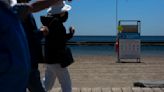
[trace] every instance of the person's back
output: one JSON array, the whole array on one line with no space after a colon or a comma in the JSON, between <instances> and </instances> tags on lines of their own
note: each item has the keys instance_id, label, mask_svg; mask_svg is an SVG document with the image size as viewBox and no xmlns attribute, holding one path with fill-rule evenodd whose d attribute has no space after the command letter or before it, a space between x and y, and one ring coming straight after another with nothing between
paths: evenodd
<instances>
[{"instance_id":1,"label":"person's back","mask_svg":"<svg viewBox=\"0 0 164 92\"><path fill-rule=\"evenodd\" d=\"M34 65L38 64L38 63L43 61L43 58L41 44L41 40L43 36L42 32L38 30L38 29L35 22L34 18L32 14L29 14L25 20L21 22L23 23L23 25L28 41L30 51L32 63L32 67L37 67Z\"/></svg>"},{"instance_id":2,"label":"person's back","mask_svg":"<svg viewBox=\"0 0 164 92\"><path fill-rule=\"evenodd\" d=\"M29 83L27 88L28 88L30 92L45 92L44 88L42 86L40 79L40 72L38 68L39 67L39 63L42 62L43 62L43 58L41 44L41 39L43 36L42 32L38 30L33 16L34 15L30 14L26 17L27 18L22 21L23 25L28 41L30 53L31 59L31 70L29 78Z\"/></svg>"},{"instance_id":3,"label":"person's back","mask_svg":"<svg viewBox=\"0 0 164 92\"><path fill-rule=\"evenodd\" d=\"M0 31L0 92L25 92L28 80L30 66L30 59L27 41L24 33L20 22L16 15L1 1L0 2L0 7L1 5L0 12L0 26L1 24Z\"/></svg>"},{"instance_id":4,"label":"person's back","mask_svg":"<svg viewBox=\"0 0 164 92\"><path fill-rule=\"evenodd\" d=\"M43 87L42 86L40 79L40 73L38 67L40 62L43 62L43 58L41 44L41 39L43 35L41 31L38 30L36 25L35 22L34 18L33 18L32 14L29 14L25 20L23 21L23 25L28 41L30 53L31 59L31 70L29 78L29 81L28 88L30 92L45 92Z\"/></svg>"}]
</instances>

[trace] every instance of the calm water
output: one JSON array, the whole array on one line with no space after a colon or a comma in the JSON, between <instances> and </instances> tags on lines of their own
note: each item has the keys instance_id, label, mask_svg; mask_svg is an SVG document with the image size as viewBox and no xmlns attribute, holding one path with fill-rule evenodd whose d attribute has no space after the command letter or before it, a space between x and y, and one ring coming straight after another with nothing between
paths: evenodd
<instances>
[{"instance_id":1,"label":"calm water","mask_svg":"<svg viewBox=\"0 0 164 92\"><path fill-rule=\"evenodd\" d=\"M72 50L74 56L75 55L108 55L113 56L115 55L115 51L114 46L100 45L98 46L70 46ZM78 42L115 42L116 36L75 36L69 41ZM164 46L141 46L141 55L156 56L164 56ZM144 42L164 42L164 36L141 36L141 41Z\"/></svg>"},{"instance_id":2,"label":"calm water","mask_svg":"<svg viewBox=\"0 0 164 92\"><path fill-rule=\"evenodd\" d=\"M112 46L108 45L110 46L104 45L105 46L101 45L99 46L70 46L73 53L73 55L106 55L113 56L115 55L115 51L114 46ZM141 46L141 55L148 56L164 56L164 46Z\"/></svg>"},{"instance_id":3,"label":"calm water","mask_svg":"<svg viewBox=\"0 0 164 92\"><path fill-rule=\"evenodd\" d=\"M78 42L115 42L116 38L116 36L75 36L69 41ZM141 36L140 38L142 42L164 42L164 36Z\"/></svg>"}]
</instances>

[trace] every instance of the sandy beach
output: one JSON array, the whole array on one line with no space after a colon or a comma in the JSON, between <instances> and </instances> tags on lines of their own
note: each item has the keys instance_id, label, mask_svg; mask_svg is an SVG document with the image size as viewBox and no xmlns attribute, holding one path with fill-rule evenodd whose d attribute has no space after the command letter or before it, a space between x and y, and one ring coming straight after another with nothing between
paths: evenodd
<instances>
[{"instance_id":1,"label":"sandy beach","mask_svg":"<svg viewBox=\"0 0 164 92\"><path fill-rule=\"evenodd\" d=\"M152 55L142 56L141 59L141 63L135 63L135 60L127 60L126 59L127 63L116 63L116 57L112 56L104 55L99 55L93 56L83 55L81 56L74 56L75 62L70 67L69 65L70 76L71 74L72 83L73 87L79 87L77 88L86 87L132 87L134 82L141 81L139 80L144 80L159 81L164 80L164 57L161 56L163 55L157 56L150 56ZM40 69L42 78L44 75L44 73L45 65L40 64ZM59 87L59 85L58 81L57 81L54 87Z\"/></svg>"}]
</instances>

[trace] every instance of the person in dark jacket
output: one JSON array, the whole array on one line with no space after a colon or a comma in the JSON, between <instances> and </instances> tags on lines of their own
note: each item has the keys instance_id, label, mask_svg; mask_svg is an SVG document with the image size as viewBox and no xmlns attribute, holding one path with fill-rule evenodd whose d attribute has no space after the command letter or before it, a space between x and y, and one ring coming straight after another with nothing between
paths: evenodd
<instances>
[{"instance_id":1,"label":"person in dark jacket","mask_svg":"<svg viewBox=\"0 0 164 92\"><path fill-rule=\"evenodd\" d=\"M43 63L44 62L43 55L42 51L41 40L43 36L43 35L42 31L39 31L37 27L34 19L32 14L30 14L26 17L28 18L26 18L22 21L23 25L28 41L30 53L31 59L31 70L29 78L29 82L27 88L28 88L30 92L45 92L44 87L43 89L42 84L40 78L40 72L38 66L39 68L39 63ZM44 27L43 30L45 29L46 30Z\"/></svg>"},{"instance_id":2,"label":"person in dark jacket","mask_svg":"<svg viewBox=\"0 0 164 92\"><path fill-rule=\"evenodd\" d=\"M28 83L28 78L30 70L30 58L28 45L25 33L24 32L20 19L11 8L9 2L6 2L9 0L0 0L0 26L1 24L0 31L0 92L26 92L26 88Z\"/></svg>"},{"instance_id":3,"label":"person in dark jacket","mask_svg":"<svg viewBox=\"0 0 164 92\"><path fill-rule=\"evenodd\" d=\"M38 30L36 25L35 22L34 18L33 18L32 14L29 14L25 20L23 22L24 29L27 36L30 52L31 60L31 70L29 78L29 83L27 88L28 88L30 92L45 92L44 87L43 89L42 84L40 78L40 72L38 66L39 68L39 63L43 63L44 62L43 55L42 51L41 40L43 36L43 35L42 31ZM42 30L46 30L47 29L42 27Z\"/></svg>"},{"instance_id":4,"label":"person in dark jacket","mask_svg":"<svg viewBox=\"0 0 164 92\"><path fill-rule=\"evenodd\" d=\"M19 16L22 18L22 22L26 35L28 41L31 59L31 70L29 78L28 86L27 87L30 92L45 92L44 87L43 89L42 84L40 78L40 72L38 68L39 63L43 63L44 59L43 61L43 55L42 51L41 40L43 37L43 33L44 31L48 31L48 30L45 26L41 27L41 30L43 31L38 30L37 26L35 22L35 20L32 14L27 14L29 15L23 17ZM20 3L27 3L31 0L17 0L18 5ZM18 6L16 5L12 7L17 10L18 12L20 8L21 9L22 6Z\"/></svg>"},{"instance_id":5,"label":"person in dark jacket","mask_svg":"<svg viewBox=\"0 0 164 92\"><path fill-rule=\"evenodd\" d=\"M46 91L50 91L51 90L56 79L57 77L59 80L59 82L61 85L62 92L72 92L72 86L70 76L68 71L67 66L63 66L67 64L67 59L65 59L64 52L65 52L67 48L66 44L68 40L72 38L75 30L73 27L70 27L69 32L70 30L70 33L66 33L66 30L63 24L67 19L68 17L68 10L72 9L71 8L71 6L65 4L65 2L62 2L64 3L60 6L56 7L55 6L50 8L49 11L49 15L47 16L53 16L51 17L45 21L46 20L42 20L43 25L47 26L49 29L49 34L46 36L45 41L45 58L47 63L48 63L46 68L45 75L44 84Z\"/></svg>"}]
</instances>

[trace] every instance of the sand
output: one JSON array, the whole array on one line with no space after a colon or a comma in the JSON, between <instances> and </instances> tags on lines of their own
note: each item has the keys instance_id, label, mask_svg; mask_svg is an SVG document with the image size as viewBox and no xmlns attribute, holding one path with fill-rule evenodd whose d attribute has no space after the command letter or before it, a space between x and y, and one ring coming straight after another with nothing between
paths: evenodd
<instances>
[{"instance_id":1,"label":"sand","mask_svg":"<svg viewBox=\"0 0 164 92\"><path fill-rule=\"evenodd\" d=\"M128 62L126 63L116 63L116 57L114 56L103 55L91 56L84 55L80 56L74 56L75 60L75 64L74 62L70 67L69 65L70 76L71 74L72 83L73 87L79 87L77 88L88 87L132 87L134 82L142 80L146 80L157 81L164 80L164 59L163 55L157 56L159 55L153 56L149 56L149 55L141 57L141 63L134 63L137 61L133 60L124 60ZM44 73L45 65L41 64L40 65L39 69L40 68L42 78L44 75ZM59 87L59 85L58 80L54 86L55 87Z\"/></svg>"}]
</instances>

